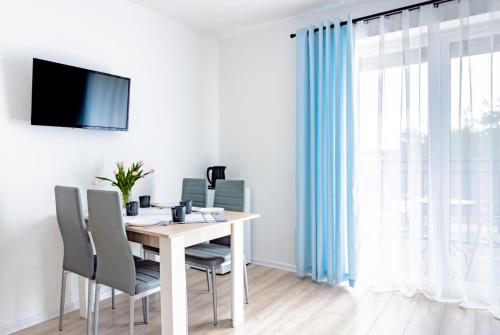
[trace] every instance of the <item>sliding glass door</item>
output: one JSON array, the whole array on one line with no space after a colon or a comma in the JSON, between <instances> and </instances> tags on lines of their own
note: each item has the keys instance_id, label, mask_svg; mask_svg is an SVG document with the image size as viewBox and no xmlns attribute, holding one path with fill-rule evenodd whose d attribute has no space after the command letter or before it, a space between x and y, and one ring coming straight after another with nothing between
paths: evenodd
<instances>
[{"instance_id":1,"label":"sliding glass door","mask_svg":"<svg viewBox=\"0 0 500 335\"><path fill-rule=\"evenodd\" d=\"M461 302L464 306L488 308L499 316L500 298L500 12L488 1L475 2L464 1L443 4L438 7L428 6L396 15L358 24L356 28L356 53L358 100L357 117L358 133L357 172L360 236L360 279L372 282L380 289L399 289L409 295L419 291L436 300Z\"/></svg>"},{"instance_id":2,"label":"sliding glass door","mask_svg":"<svg viewBox=\"0 0 500 335\"><path fill-rule=\"evenodd\" d=\"M450 210L450 237L450 277L480 283L486 283L488 279L492 279L495 285L500 285L500 55L499 46L492 37L485 39L469 40L462 48L464 57L459 56L459 50L452 52L449 62L451 82L450 93L451 112L450 127L450 194L453 199L464 199Z\"/></svg>"}]
</instances>

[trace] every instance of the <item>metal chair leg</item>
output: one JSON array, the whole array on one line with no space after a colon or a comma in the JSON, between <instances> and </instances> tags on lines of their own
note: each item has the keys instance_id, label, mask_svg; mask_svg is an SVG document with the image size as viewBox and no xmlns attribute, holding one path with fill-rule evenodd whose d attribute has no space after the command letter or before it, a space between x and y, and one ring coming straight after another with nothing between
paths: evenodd
<instances>
[{"instance_id":1,"label":"metal chair leg","mask_svg":"<svg viewBox=\"0 0 500 335\"><path fill-rule=\"evenodd\" d=\"M129 335L133 335L134 327L134 308L135 300L133 296L129 296Z\"/></svg>"},{"instance_id":2,"label":"metal chair leg","mask_svg":"<svg viewBox=\"0 0 500 335\"><path fill-rule=\"evenodd\" d=\"M92 327L92 305L94 280L88 279L88 283L87 310L87 335L91 335Z\"/></svg>"},{"instance_id":3,"label":"metal chair leg","mask_svg":"<svg viewBox=\"0 0 500 335\"><path fill-rule=\"evenodd\" d=\"M115 290L113 287L111 290L111 296L112 294L111 299L112 309L115 309Z\"/></svg>"},{"instance_id":4,"label":"metal chair leg","mask_svg":"<svg viewBox=\"0 0 500 335\"><path fill-rule=\"evenodd\" d=\"M149 296L145 296L147 297L142 298L142 302L143 314L144 324L148 324L149 316Z\"/></svg>"},{"instance_id":5,"label":"metal chair leg","mask_svg":"<svg viewBox=\"0 0 500 335\"><path fill-rule=\"evenodd\" d=\"M59 331L62 331L63 329L64 310L65 300L66 283L67 271L63 269L62 271L61 290L60 304L59 323Z\"/></svg>"},{"instance_id":6,"label":"metal chair leg","mask_svg":"<svg viewBox=\"0 0 500 335\"><path fill-rule=\"evenodd\" d=\"M100 292L101 285L96 283L95 288L95 292L94 311L94 328L93 335L98 335L99 312Z\"/></svg>"},{"instance_id":7,"label":"metal chair leg","mask_svg":"<svg viewBox=\"0 0 500 335\"><path fill-rule=\"evenodd\" d=\"M245 295L245 303L248 304L249 304L248 284L247 268L246 259L244 255L243 257L244 265L243 263L244 271L244 277Z\"/></svg>"},{"instance_id":8,"label":"metal chair leg","mask_svg":"<svg viewBox=\"0 0 500 335\"><path fill-rule=\"evenodd\" d=\"M210 275L210 271L207 267L206 272L207 280L208 292L211 292L211 282Z\"/></svg>"},{"instance_id":9,"label":"metal chair leg","mask_svg":"<svg viewBox=\"0 0 500 335\"><path fill-rule=\"evenodd\" d=\"M214 322L215 327L217 324L217 295L216 276L216 272L215 267L213 267L211 268L212 276L212 288L213 302Z\"/></svg>"}]
</instances>

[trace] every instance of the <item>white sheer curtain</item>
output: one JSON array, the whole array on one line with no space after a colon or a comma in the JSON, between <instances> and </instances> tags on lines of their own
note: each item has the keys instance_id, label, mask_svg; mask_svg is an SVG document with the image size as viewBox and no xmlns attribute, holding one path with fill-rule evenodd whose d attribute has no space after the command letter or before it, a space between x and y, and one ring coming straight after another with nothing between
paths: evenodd
<instances>
[{"instance_id":1,"label":"white sheer curtain","mask_svg":"<svg viewBox=\"0 0 500 335\"><path fill-rule=\"evenodd\" d=\"M359 207L360 259L360 280L372 281L379 290L399 289L408 296L420 291L433 300L461 303L463 307L488 308L496 317L500 315L500 0L461 0L430 6L357 24L355 32L358 99L358 165L357 178Z\"/></svg>"}]
</instances>

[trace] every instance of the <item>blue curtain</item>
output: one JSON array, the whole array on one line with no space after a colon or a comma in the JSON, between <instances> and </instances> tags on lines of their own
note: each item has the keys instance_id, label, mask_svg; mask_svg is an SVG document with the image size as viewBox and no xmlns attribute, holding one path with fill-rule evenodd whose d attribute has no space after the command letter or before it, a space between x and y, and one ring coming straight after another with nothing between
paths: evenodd
<instances>
[{"instance_id":1,"label":"blue curtain","mask_svg":"<svg viewBox=\"0 0 500 335\"><path fill-rule=\"evenodd\" d=\"M298 275L302 277L309 275L316 281L327 282L332 285L348 280L352 286L356 278L356 210L354 200L354 141L353 92L353 28L350 16L347 25L341 26L339 19L323 22L318 31L314 32L315 27L311 26L299 30L296 35L296 81L297 89L296 120L297 216L295 235L296 266ZM334 28L329 28L333 22Z\"/></svg>"}]
</instances>

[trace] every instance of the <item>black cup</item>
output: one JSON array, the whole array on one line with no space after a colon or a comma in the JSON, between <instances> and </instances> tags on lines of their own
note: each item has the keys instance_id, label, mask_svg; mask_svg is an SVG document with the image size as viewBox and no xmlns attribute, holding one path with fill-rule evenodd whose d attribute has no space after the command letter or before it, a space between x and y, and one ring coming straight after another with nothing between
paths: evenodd
<instances>
[{"instance_id":1,"label":"black cup","mask_svg":"<svg viewBox=\"0 0 500 335\"><path fill-rule=\"evenodd\" d=\"M142 208L147 208L151 206L150 201L151 197L148 195L142 195L144 196L139 196L139 201L141 209Z\"/></svg>"},{"instance_id":2,"label":"black cup","mask_svg":"<svg viewBox=\"0 0 500 335\"><path fill-rule=\"evenodd\" d=\"M181 206L175 206L171 208L172 217L172 221L174 222L178 222L180 223L185 222L186 208L187 207Z\"/></svg>"},{"instance_id":3,"label":"black cup","mask_svg":"<svg viewBox=\"0 0 500 335\"><path fill-rule=\"evenodd\" d=\"M186 214L191 214L192 212L192 201L190 200L184 200L186 201L181 201L178 203L182 206L185 206L186 208Z\"/></svg>"},{"instance_id":4,"label":"black cup","mask_svg":"<svg viewBox=\"0 0 500 335\"><path fill-rule=\"evenodd\" d=\"M131 201L126 204L126 212L127 216L137 216L138 214L138 205L139 205L137 201Z\"/></svg>"}]
</instances>

